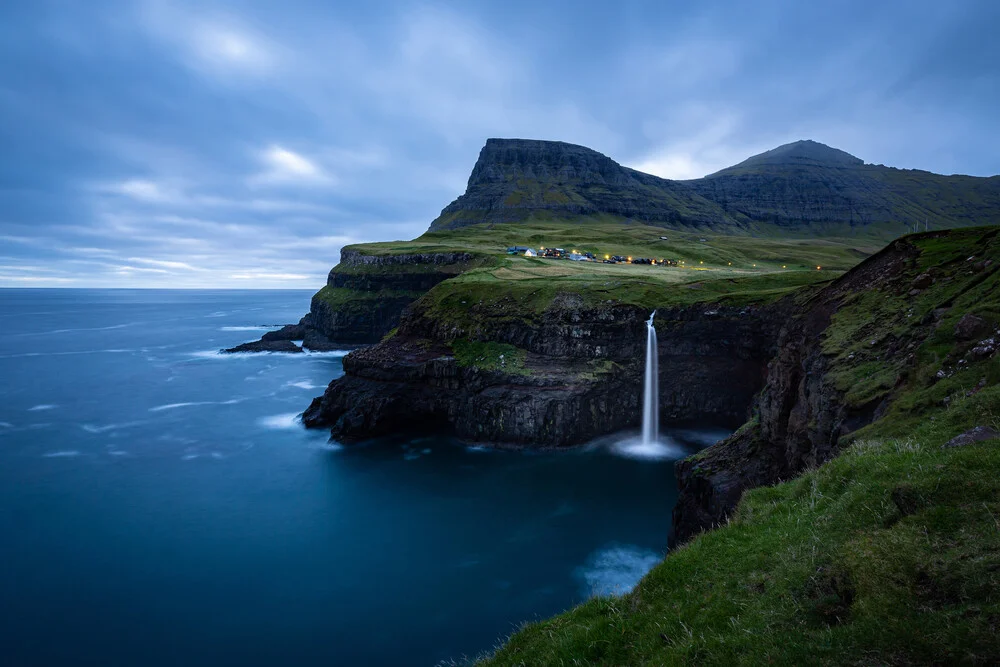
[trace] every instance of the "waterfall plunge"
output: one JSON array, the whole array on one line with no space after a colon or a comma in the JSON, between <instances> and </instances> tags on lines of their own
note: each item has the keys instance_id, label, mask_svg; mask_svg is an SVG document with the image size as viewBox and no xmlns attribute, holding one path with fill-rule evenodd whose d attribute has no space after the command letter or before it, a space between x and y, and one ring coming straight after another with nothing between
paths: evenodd
<instances>
[{"instance_id":1,"label":"waterfall plunge","mask_svg":"<svg viewBox=\"0 0 1000 667\"><path fill-rule=\"evenodd\" d=\"M642 443L646 445L655 443L659 436L659 409L658 386L658 353L656 332L653 322L656 313L655 309L647 322L647 340L645 374L642 437Z\"/></svg>"}]
</instances>

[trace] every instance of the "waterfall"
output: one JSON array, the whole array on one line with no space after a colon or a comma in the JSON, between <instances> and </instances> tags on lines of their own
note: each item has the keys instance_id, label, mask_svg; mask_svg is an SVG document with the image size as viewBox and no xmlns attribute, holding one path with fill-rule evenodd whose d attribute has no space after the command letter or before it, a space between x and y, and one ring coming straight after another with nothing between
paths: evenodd
<instances>
[{"instance_id":1,"label":"waterfall","mask_svg":"<svg viewBox=\"0 0 1000 667\"><path fill-rule=\"evenodd\" d=\"M656 313L655 309L647 322L647 339L645 373L642 437L643 444L651 444L657 442L659 435L658 361L658 353L656 332L653 322Z\"/></svg>"}]
</instances>

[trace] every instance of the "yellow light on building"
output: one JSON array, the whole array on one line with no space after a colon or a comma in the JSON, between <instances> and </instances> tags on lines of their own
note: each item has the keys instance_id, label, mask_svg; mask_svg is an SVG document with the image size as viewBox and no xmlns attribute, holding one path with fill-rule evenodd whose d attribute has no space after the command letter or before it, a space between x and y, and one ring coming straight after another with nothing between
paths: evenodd
<instances>
[{"instance_id":1,"label":"yellow light on building","mask_svg":"<svg viewBox=\"0 0 1000 667\"><path fill-rule=\"evenodd\" d=\"M782 266L783 270L784 269L788 267L785 265Z\"/></svg>"},{"instance_id":2,"label":"yellow light on building","mask_svg":"<svg viewBox=\"0 0 1000 667\"><path fill-rule=\"evenodd\" d=\"M605 258L606 259L610 259L610 255L607 255L606 253Z\"/></svg>"},{"instance_id":3,"label":"yellow light on building","mask_svg":"<svg viewBox=\"0 0 1000 667\"><path fill-rule=\"evenodd\" d=\"M816 268L817 270L821 270L821 266L817 266Z\"/></svg>"},{"instance_id":4,"label":"yellow light on building","mask_svg":"<svg viewBox=\"0 0 1000 667\"><path fill-rule=\"evenodd\" d=\"M751 265L754 267L756 267L756 264Z\"/></svg>"},{"instance_id":5,"label":"yellow light on building","mask_svg":"<svg viewBox=\"0 0 1000 667\"><path fill-rule=\"evenodd\" d=\"M705 262L701 261L698 263L702 264Z\"/></svg>"},{"instance_id":6,"label":"yellow light on building","mask_svg":"<svg viewBox=\"0 0 1000 667\"><path fill-rule=\"evenodd\" d=\"M630 256L627 258L630 263L632 261L632 257Z\"/></svg>"}]
</instances>

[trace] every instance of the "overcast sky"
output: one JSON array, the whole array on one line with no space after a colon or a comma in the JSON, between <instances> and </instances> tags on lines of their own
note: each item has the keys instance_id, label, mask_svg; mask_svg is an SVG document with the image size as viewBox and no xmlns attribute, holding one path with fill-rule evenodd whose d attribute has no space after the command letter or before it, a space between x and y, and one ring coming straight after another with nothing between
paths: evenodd
<instances>
[{"instance_id":1,"label":"overcast sky","mask_svg":"<svg viewBox=\"0 0 1000 667\"><path fill-rule=\"evenodd\" d=\"M587 145L627 165L670 178L696 178L788 141L808 137L845 150L869 162L948 173L1000 174L1000 3L995 0L815 2L796 0L548 3L536 0L487 3L270 1L192 2L89 0L82 2L34 0L0 3L0 286L320 287L344 243L413 238L461 191L486 137L555 139Z\"/></svg>"}]
</instances>

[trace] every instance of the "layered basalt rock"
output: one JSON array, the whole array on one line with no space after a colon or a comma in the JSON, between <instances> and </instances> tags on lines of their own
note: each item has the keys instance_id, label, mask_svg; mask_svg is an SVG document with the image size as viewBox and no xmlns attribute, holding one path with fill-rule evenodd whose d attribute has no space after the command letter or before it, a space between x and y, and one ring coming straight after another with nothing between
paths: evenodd
<instances>
[{"instance_id":1,"label":"layered basalt rock","mask_svg":"<svg viewBox=\"0 0 1000 667\"><path fill-rule=\"evenodd\" d=\"M465 440L518 447L549 447L579 444L610 432L637 427L641 414L642 368L648 310L623 303L583 308L568 295L532 321L510 321L495 304L484 305L481 313L472 313L475 327L463 327L426 316L418 307L405 315L396 334L381 344L350 353L344 360L345 375L332 382L322 397L315 399L304 417L307 426L331 428L333 437L342 440L361 439L424 427L449 430ZM791 304L787 301L762 307L724 308L699 306L660 310L657 318L660 343L661 405L664 419L681 420L706 419L737 424L745 420L747 404L764 382L766 361L773 353L773 342ZM454 341L469 338L514 346L525 354L522 366L510 371L462 366L455 357Z\"/></svg>"}]
</instances>

